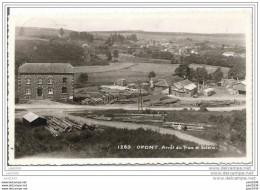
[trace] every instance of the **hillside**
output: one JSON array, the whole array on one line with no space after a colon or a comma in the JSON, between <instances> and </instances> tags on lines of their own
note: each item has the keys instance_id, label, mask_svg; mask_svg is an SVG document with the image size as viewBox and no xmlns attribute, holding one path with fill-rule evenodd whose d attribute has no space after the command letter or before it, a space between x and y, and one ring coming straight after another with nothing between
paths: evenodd
<instances>
[{"instance_id":1,"label":"hillside","mask_svg":"<svg viewBox=\"0 0 260 190\"><path fill-rule=\"evenodd\" d=\"M224 43L230 45L234 45L236 44L241 46L245 46L245 35L243 34L231 34L227 33L219 34L209 34L193 33L171 32L156 32L136 30L124 30L122 31L87 31L95 36L99 36L102 37L107 38L112 34L116 33L120 33L125 36L130 35L134 33L138 36L138 39L143 40L151 40L149 39L158 40L170 40L174 41L185 40L188 38L198 42L205 41L211 41L219 44L223 44ZM39 36L39 37L43 35L48 36L58 36L58 28L48 28L28 27L23 27L25 35L26 36ZM69 36L70 32L74 30L70 30L64 29L64 36ZM19 32L21 29L21 27L16 27L16 36L18 36Z\"/></svg>"}]
</instances>

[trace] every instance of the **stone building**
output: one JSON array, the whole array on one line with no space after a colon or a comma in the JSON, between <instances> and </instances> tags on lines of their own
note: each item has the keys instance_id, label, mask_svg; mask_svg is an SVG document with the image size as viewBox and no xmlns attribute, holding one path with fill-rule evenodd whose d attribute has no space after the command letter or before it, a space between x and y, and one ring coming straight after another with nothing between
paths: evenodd
<instances>
[{"instance_id":1,"label":"stone building","mask_svg":"<svg viewBox=\"0 0 260 190\"><path fill-rule=\"evenodd\" d=\"M27 100L31 99L38 100L42 99L59 100L64 100L73 99L74 91L74 68L71 64L67 63L26 63L19 67L18 74L18 87L19 101Z\"/></svg>"}]
</instances>

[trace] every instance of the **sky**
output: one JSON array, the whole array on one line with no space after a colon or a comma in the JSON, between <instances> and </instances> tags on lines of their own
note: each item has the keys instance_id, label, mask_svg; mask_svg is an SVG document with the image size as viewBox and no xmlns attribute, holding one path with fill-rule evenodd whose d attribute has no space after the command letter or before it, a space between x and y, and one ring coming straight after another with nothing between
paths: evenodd
<instances>
[{"instance_id":1,"label":"sky","mask_svg":"<svg viewBox=\"0 0 260 190\"><path fill-rule=\"evenodd\" d=\"M102 9L83 9L79 10L73 9L60 10L41 9L33 10L19 9L11 11L11 15L16 15L16 26L33 27L62 28L80 31L109 31L132 30L138 30L160 32L177 32L200 33L245 33L247 28L251 26L250 22L251 14L248 10L236 9Z\"/></svg>"}]
</instances>

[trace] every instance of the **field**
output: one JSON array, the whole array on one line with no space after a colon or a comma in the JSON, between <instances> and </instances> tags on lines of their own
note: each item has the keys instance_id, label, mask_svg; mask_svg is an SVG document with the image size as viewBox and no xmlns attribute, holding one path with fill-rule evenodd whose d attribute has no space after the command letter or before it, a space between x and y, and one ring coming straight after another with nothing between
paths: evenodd
<instances>
[{"instance_id":1,"label":"field","mask_svg":"<svg viewBox=\"0 0 260 190\"><path fill-rule=\"evenodd\" d=\"M119 79L124 78L129 82L145 81L149 80L148 77L148 73L152 71L156 72L156 77L157 79L169 77L173 74L175 70L180 64L166 64L158 62L156 63L133 63L127 62L125 63L113 63L108 66L82 66L76 68L76 72L84 72L88 73L89 78L88 83L89 85L94 84L106 84L113 83ZM217 68L216 66L204 65L195 64L191 64L190 67L195 68L201 67L205 66L209 73L214 72ZM225 77L230 69L225 67L221 67Z\"/></svg>"}]
</instances>

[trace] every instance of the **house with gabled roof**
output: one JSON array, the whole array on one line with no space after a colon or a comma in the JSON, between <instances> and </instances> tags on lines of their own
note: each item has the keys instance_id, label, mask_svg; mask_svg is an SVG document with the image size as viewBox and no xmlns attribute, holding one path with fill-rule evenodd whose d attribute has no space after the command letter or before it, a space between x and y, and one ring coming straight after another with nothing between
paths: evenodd
<instances>
[{"instance_id":1,"label":"house with gabled roof","mask_svg":"<svg viewBox=\"0 0 260 190\"><path fill-rule=\"evenodd\" d=\"M171 93L171 87L173 83L183 80L184 79L178 76L172 76L162 79L158 79L157 82L154 83L154 91L158 93L169 94Z\"/></svg>"},{"instance_id":2,"label":"house with gabled roof","mask_svg":"<svg viewBox=\"0 0 260 190\"><path fill-rule=\"evenodd\" d=\"M18 72L18 87L19 101L21 102L32 99L34 100L41 99L60 100L64 100L73 99L74 91L74 68L71 64L67 63L26 63L19 67Z\"/></svg>"},{"instance_id":3,"label":"house with gabled roof","mask_svg":"<svg viewBox=\"0 0 260 190\"><path fill-rule=\"evenodd\" d=\"M187 79L174 83L173 84L171 87L171 92L170 94L180 97L190 97L197 93L197 85L194 84L194 83Z\"/></svg>"},{"instance_id":4,"label":"house with gabled roof","mask_svg":"<svg viewBox=\"0 0 260 190\"><path fill-rule=\"evenodd\" d=\"M23 116L23 123L27 126L31 127L35 126L46 125L47 123L47 119L43 117L41 117L31 112L28 113Z\"/></svg>"},{"instance_id":5,"label":"house with gabled roof","mask_svg":"<svg viewBox=\"0 0 260 190\"><path fill-rule=\"evenodd\" d=\"M243 81L239 81L233 85L233 89L237 91L238 94L244 94L245 96L246 92L246 82L244 79Z\"/></svg>"}]
</instances>

